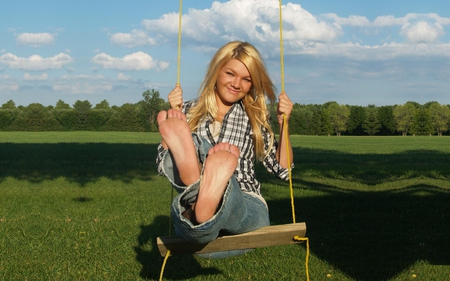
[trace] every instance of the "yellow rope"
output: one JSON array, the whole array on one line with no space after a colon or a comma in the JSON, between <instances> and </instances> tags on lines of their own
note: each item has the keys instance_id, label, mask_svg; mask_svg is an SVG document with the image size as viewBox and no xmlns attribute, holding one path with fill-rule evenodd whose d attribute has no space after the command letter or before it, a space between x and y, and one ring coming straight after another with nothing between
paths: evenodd
<instances>
[{"instance_id":1,"label":"yellow rope","mask_svg":"<svg viewBox=\"0 0 450 281\"><path fill-rule=\"evenodd\" d=\"M281 92L283 93L285 92L284 83L284 55L283 38L283 34L282 29L283 31L282 16L282 0L279 0L279 15L280 35L280 63L281 83Z\"/></svg>"},{"instance_id":2,"label":"yellow rope","mask_svg":"<svg viewBox=\"0 0 450 281\"><path fill-rule=\"evenodd\" d=\"M292 173L290 156L289 143L289 139L287 129L287 122L286 115L283 115L284 136L286 144L286 150L288 165L290 192L291 203L293 223L296 223L295 208L293 187L292 180ZM283 28L282 21L282 0L279 0L280 32L280 56L281 88L281 92L284 93L285 92L284 83L284 58L283 37L282 32ZM178 33L178 56L177 60L178 64L177 71L177 85L180 86L180 71L181 49L182 21L182 0L180 0L179 22ZM309 265L308 267L309 259L309 239L303 237L295 236L294 239L296 241L306 241L306 256L305 260L306 276L307 281L309 281ZM163 279L163 275L166 264L168 259L170 255L170 250L167 250L163 263L160 274L160 281L164 280ZM169 230L169 236L171 232L171 219L170 217ZM172 200L173 198L173 188L172 190Z\"/></svg>"},{"instance_id":3,"label":"yellow rope","mask_svg":"<svg viewBox=\"0 0 450 281\"><path fill-rule=\"evenodd\" d=\"M180 69L181 51L181 47L182 29L182 0L180 0L179 9L179 17L178 36L178 57L177 61L178 65L177 70L177 84L179 87L180 83Z\"/></svg>"},{"instance_id":4,"label":"yellow rope","mask_svg":"<svg viewBox=\"0 0 450 281\"><path fill-rule=\"evenodd\" d=\"M176 85L179 86L180 84L181 53L181 49L182 27L182 0L180 0L179 3L179 16L178 37L178 44L177 65L177 80ZM166 264L168 259L170 255L170 250L167 250L162 266L160 273L160 279L158 280L162 281L163 279L163 275ZM170 216L171 210L170 208L169 210L169 236L171 236L172 223L171 214ZM169 205L170 207L173 199L173 188L171 188L171 200Z\"/></svg>"},{"instance_id":5,"label":"yellow rope","mask_svg":"<svg viewBox=\"0 0 450 281\"><path fill-rule=\"evenodd\" d=\"M167 261L170 255L170 250L167 250L163 263L160 273L160 277L159 280L162 281L163 279L164 268L165 268Z\"/></svg>"},{"instance_id":6,"label":"yellow rope","mask_svg":"<svg viewBox=\"0 0 450 281\"><path fill-rule=\"evenodd\" d=\"M290 155L289 142L289 138L287 128L287 121L286 116L287 115L283 114L283 119L284 123L283 125L284 137L286 144L286 151L288 166L289 184L290 188L290 192L291 206L293 223L296 223L295 206L294 198L294 194L292 180L292 173Z\"/></svg>"},{"instance_id":7,"label":"yellow rope","mask_svg":"<svg viewBox=\"0 0 450 281\"><path fill-rule=\"evenodd\" d=\"M285 113L283 116L283 123L284 137L286 145L286 152L287 156L289 177L290 193L293 223L296 223L295 208L292 178L291 166L289 145L289 141L287 129L287 121ZM284 56L283 39L282 10L282 0L279 0L279 14L280 20L279 18L280 28L280 54L281 92L283 93L285 92L284 81L285 83L284 74ZM305 260L306 280L308 281L310 280L309 275L309 239L305 237L305 238L300 237L295 235L294 240L297 241L306 241L306 255Z\"/></svg>"}]
</instances>

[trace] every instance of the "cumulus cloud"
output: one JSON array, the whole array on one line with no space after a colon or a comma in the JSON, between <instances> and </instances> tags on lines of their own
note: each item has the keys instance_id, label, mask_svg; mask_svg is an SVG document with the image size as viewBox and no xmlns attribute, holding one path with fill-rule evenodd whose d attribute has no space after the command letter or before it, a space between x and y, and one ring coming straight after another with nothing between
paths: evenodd
<instances>
[{"instance_id":1,"label":"cumulus cloud","mask_svg":"<svg viewBox=\"0 0 450 281\"><path fill-rule=\"evenodd\" d=\"M149 55L143 52L136 52L125 56L123 58L113 57L105 53L101 53L95 56L92 60L92 62L98 64L103 68L110 69L114 69L124 71L144 70L157 69L161 66L167 66L169 64L163 61L159 61L154 59Z\"/></svg>"},{"instance_id":2,"label":"cumulus cloud","mask_svg":"<svg viewBox=\"0 0 450 281\"><path fill-rule=\"evenodd\" d=\"M151 38L145 31L141 30L132 30L132 32L130 33L116 33L109 35L110 38L110 42L115 45L120 45L128 47L147 46L152 46L156 45L156 43L155 39Z\"/></svg>"},{"instance_id":3,"label":"cumulus cloud","mask_svg":"<svg viewBox=\"0 0 450 281\"><path fill-rule=\"evenodd\" d=\"M400 17L389 15L380 16L371 22L367 17L360 15L351 15L345 18L333 13L318 15L313 15L298 4L288 3L283 6L283 35L286 55L340 56L354 60L372 60L378 58L385 60L400 57L430 54L434 56L448 56L447 43L439 43L439 39L445 35L444 25L450 25L450 18L445 18L435 14L410 13ZM213 52L217 47L230 40L244 40L254 43L266 57L277 57L279 49L279 2L275 0L230 0L226 2L214 1L208 9L190 9L182 15L183 32L184 44L193 44L192 49L201 52ZM176 41L178 31L178 13L168 13L157 19L143 20L141 25L154 36L163 38L168 41ZM347 27L353 27L349 35ZM440 51L440 53L431 53L435 51Z\"/></svg>"},{"instance_id":4,"label":"cumulus cloud","mask_svg":"<svg viewBox=\"0 0 450 281\"><path fill-rule=\"evenodd\" d=\"M28 71L45 71L53 69L59 69L73 62L73 58L65 53L61 53L52 57L45 58L38 55L33 55L28 58L20 57L11 53L6 53L0 57L0 63L5 64L12 69L18 69Z\"/></svg>"},{"instance_id":5,"label":"cumulus cloud","mask_svg":"<svg viewBox=\"0 0 450 281\"><path fill-rule=\"evenodd\" d=\"M47 73L43 73L40 75L30 75L29 73L25 73L23 76L24 81L25 80L32 81L43 81L48 80L48 75Z\"/></svg>"},{"instance_id":6,"label":"cumulus cloud","mask_svg":"<svg viewBox=\"0 0 450 281\"><path fill-rule=\"evenodd\" d=\"M248 0L231 0L223 3L214 0L212 7L204 10L192 9L182 16L183 30L183 37L188 39L207 44L216 44L231 40L244 40L257 43L274 43L268 48L273 48L279 38L279 2L274 0L262 0L258 1ZM283 7L284 37L291 45L302 46L304 41L325 42L332 42L341 34L342 30L338 25L320 21L310 13L297 4L289 3ZM156 20L143 20L142 25L148 30L170 39L175 39L178 32L178 13L169 13Z\"/></svg>"},{"instance_id":7,"label":"cumulus cloud","mask_svg":"<svg viewBox=\"0 0 450 281\"><path fill-rule=\"evenodd\" d=\"M17 44L22 45L26 45L34 47L39 47L53 44L55 40L55 36L54 34L46 33L21 33L16 35L16 40Z\"/></svg>"},{"instance_id":8,"label":"cumulus cloud","mask_svg":"<svg viewBox=\"0 0 450 281\"><path fill-rule=\"evenodd\" d=\"M429 43L434 42L441 36L445 34L444 28L438 23L431 24L427 22L423 21L419 21L419 22L411 24L412 23L407 23L402 26L400 33L407 38L410 42L415 43Z\"/></svg>"}]
</instances>

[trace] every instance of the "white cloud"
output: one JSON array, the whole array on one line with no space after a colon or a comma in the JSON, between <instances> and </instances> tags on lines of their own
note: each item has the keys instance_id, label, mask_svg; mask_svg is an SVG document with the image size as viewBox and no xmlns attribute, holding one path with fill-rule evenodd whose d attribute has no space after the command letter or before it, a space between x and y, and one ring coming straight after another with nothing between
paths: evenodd
<instances>
[{"instance_id":1,"label":"white cloud","mask_svg":"<svg viewBox=\"0 0 450 281\"><path fill-rule=\"evenodd\" d=\"M43 81L48 80L48 76L47 73L43 73L40 75L30 75L29 73L25 73L23 76L24 81L25 80L32 81Z\"/></svg>"},{"instance_id":2,"label":"white cloud","mask_svg":"<svg viewBox=\"0 0 450 281\"><path fill-rule=\"evenodd\" d=\"M95 56L91 61L98 64L102 67L108 69L114 69L123 71L144 70L148 70L158 68L158 65L164 64L164 62L160 62L154 59L149 55L143 52L137 52L127 55L122 58L113 57L105 53L101 53Z\"/></svg>"},{"instance_id":3,"label":"white cloud","mask_svg":"<svg viewBox=\"0 0 450 281\"><path fill-rule=\"evenodd\" d=\"M450 24L450 18L445 18L435 14L410 13L400 17L389 15L380 16L371 22L367 17L359 15L351 15L347 17L341 17L333 13L314 15L298 4L289 3L283 6L283 26L284 50L286 55L306 55L318 57L324 57L328 56L356 61L365 60L369 61L380 60L384 61L398 58L413 57L428 55L435 57L449 57L448 44L439 41L445 34L445 26ZM197 52L214 52L217 47L230 40L242 40L251 42L263 53L266 59L279 58L279 1L273 0L230 0L225 2L214 1L209 8L200 10L191 8L182 15L182 30L184 47L188 47ZM178 31L178 13L163 14L159 19L143 20L142 24L146 30L150 32L154 38L162 38L172 43L176 43ZM133 33L139 34L134 30L127 35L131 38ZM160 64L160 69L165 68Z\"/></svg>"},{"instance_id":4,"label":"white cloud","mask_svg":"<svg viewBox=\"0 0 450 281\"><path fill-rule=\"evenodd\" d=\"M124 75L123 73L119 73L118 75L117 73L117 79L122 81L126 81L130 80L131 76Z\"/></svg>"},{"instance_id":5,"label":"white cloud","mask_svg":"<svg viewBox=\"0 0 450 281\"><path fill-rule=\"evenodd\" d=\"M122 45L127 47L148 46L152 46L156 45L156 43L155 39L151 38L145 31L139 30L132 30L132 32L130 33L115 33L110 35L110 42L115 45Z\"/></svg>"},{"instance_id":6,"label":"white cloud","mask_svg":"<svg viewBox=\"0 0 450 281\"><path fill-rule=\"evenodd\" d=\"M432 21L440 24L441 25L450 25L450 18L444 18L434 13L423 14L417 13L410 13L402 17L395 17L391 15L387 15L379 16L373 21L372 26L379 27L393 26L398 25L402 26L408 23L412 23L421 21L425 21L429 22Z\"/></svg>"},{"instance_id":7,"label":"white cloud","mask_svg":"<svg viewBox=\"0 0 450 281\"><path fill-rule=\"evenodd\" d=\"M425 21L421 21L416 23L410 24L412 23L407 23L402 26L400 33L407 38L410 42L415 43L430 43L434 42L441 36L445 34L444 28L439 23L431 24Z\"/></svg>"},{"instance_id":8,"label":"white cloud","mask_svg":"<svg viewBox=\"0 0 450 281\"><path fill-rule=\"evenodd\" d=\"M231 0L223 3L215 1L209 9L200 10L192 9L182 16L183 37L204 43L216 44L231 40L244 40L256 43L276 43L279 39L279 2L274 0L263 0L259 1L249 0ZM333 42L341 33L341 28L337 25L318 20L314 16L297 4L289 3L283 7L284 37L294 45L301 45L304 40L319 42ZM145 28L169 39L175 39L178 32L178 13L169 13L156 20L143 20L142 23ZM273 49L273 45L268 47Z\"/></svg>"},{"instance_id":9,"label":"white cloud","mask_svg":"<svg viewBox=\"0 0 450 281\"><path fill-rule=\"evenodd\" d=\"M20 45L28 45L34 47L38 47L53 44L55 40L55 36L54 34L46 33L21 33L16 35L16 42Z\"/></svg>"},{"instance_id":10,"label":"white cloud","mask_svg":"<svg viewBox=\"0 0 450 281\"><path fill-rule=\"evenodd\" d=\"M19 57L11 53L6 53L0 57L0 63L6 64L9 68L14 69L18 69L28 71L44 71L52 69L59 69L72 62L73 62L73 58L65 53L61 53L52 57L44 58L38 55L33 55L28 58Z\"/></svg>"},{"instance_id":11,"label":"white cloud","mask_svg":"<svg viewBox=\"0 0 450 281\"><path fill-rule=\"evenodd\" d=\"M169 62L163 61L159 61L158 64L158 70L164 70L168 69L168 68L170 64Z\"/></svg>"},{"instance_id":12,"label":"white cloud","mask_svg":"<svg viewBox=\"0 0 450 281\"><path fill-rule=\"evenodd\" d=\"M337 14L331 13L327 13L329 14L324 14L324 17L334 20L334 22L342 26L343 25L355 26L364 27L370 26L370 22L366 17L362 16L352 15L346 18L339 17Z\"/></svg>"}]
</instances>

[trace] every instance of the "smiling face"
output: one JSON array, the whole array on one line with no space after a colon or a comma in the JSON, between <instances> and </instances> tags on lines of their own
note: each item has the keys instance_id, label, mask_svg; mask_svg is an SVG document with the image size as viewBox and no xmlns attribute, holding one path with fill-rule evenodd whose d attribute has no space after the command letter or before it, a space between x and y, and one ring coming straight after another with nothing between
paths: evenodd
<instances>
[{"instance_id":1,"label":"smiling face","mask_svg":"<svg viewBox=\"0 0 450 281\"><path fill-rule=\"evenodd\" d=\"M252 84L251 76L247 68L240 60L234 59L230 59L222 68L219 73L218 78L216 84L216 99L219 112L226 113L232 105L232 104L240 100L250 91Z\"/></svg>"}]
</instances>

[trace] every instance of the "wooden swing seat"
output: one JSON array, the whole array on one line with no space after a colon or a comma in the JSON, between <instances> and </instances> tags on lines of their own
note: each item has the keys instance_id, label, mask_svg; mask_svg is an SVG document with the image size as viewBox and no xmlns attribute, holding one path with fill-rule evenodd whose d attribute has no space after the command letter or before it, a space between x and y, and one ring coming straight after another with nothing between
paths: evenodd
<instances>
[{"instance_id":1,"label":"wooden swing seat","mask_svg":"<svg viewBox=\"0 0 450 281\"><path fill-rule=\"evenodd\" d=\"M276 225L264 227L257 230L242 234L225 236L220 237L210 243L202 244L193 244L178 236L173 236L157 237L157 245L162 257L166 256L167 251L170 250L170 255L194 254L243 249L248 249L284 245L298 243L293 237L305 237L306 231L306 224L302 222L303 223L295 223L280 225Z\"/></svg>"}]
</instances>

